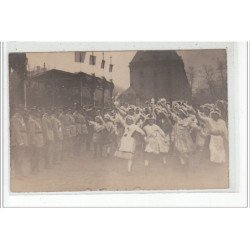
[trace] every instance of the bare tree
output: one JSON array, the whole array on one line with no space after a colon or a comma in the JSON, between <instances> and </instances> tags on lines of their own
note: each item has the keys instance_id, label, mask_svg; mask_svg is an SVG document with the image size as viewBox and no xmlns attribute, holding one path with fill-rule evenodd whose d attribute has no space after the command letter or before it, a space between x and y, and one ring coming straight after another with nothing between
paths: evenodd
<instances>
[{"instance_id":1,"label":"bare tree","mask_svg":"<svg viewBox=\"0 0 250 250\"><path fill-rule=\"evenodd\" d=\"M210 65L203 65L201 70L200 71L201 76L204 80L205 84L207 84L209 87L210 93L212 97L216 97L215 84L215 73L214 68Z\"/></svg>"},{"instance_id":2,"label":"bare tree","mask_svg":"<svg viewBox=\"0 0 250 250\"><path fill-rule=\"evenodd\" d=\"M193 66L192 66L188 67L188 68L186 72L189 84L190 84L191 92L192 94L193 89L193 85L195 77L196 77L196 73Z\"/></svg>"},{"instance_id":3,"label":"bare tree","mask_svg":"<svg viewBox=\"0 0 250 250\"><path fill-rule=\"evenodd\" d=\"M225 61L217 59L217 70L219 73L219 79L222 85L226 90L227 86L227 65Z\"/></svg>"},{"instance_id":4,"label":"bare tree","mask_svg":"<svg viewBox=\"0 0 250 250\"><path fill-rule=\"evenodd\" d=\"M11 74L11 72L15 72L16 73L18 78L17 83L17 84L14 88L10 89L14 93L10 93L10 95L14 94L14 102L12 102L16 105L24 105L25 103L25 81L27 78L27 64L28 60L25 53L10 53L9 56L9 78ZM11 85L14 83L10 84Z\"/></svg>"}]
</instances>

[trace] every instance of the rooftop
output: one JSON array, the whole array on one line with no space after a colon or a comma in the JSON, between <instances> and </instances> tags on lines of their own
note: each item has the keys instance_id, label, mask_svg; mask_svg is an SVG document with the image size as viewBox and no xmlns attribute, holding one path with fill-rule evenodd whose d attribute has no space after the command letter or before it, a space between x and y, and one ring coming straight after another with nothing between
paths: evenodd
<instances>
[{"instance_id":1,"label":"rooftop","mask_svg":"<svg viewBox=\"0 0 250 250\"><path fill-rule=\"evenodd\" d=\"M91 84L94 80L97 84L98 85L105 84L112 88L114 87L114 84L112 80L108 81L105 77L96 77L98 76L88 74L84 72L80 72L74 73L60 70L56 69L51 69L40 73L30 77L30 80L35 81L43 82L44 81L54 81L59 82L64 81L68 81L68 80L73 82L78 81L81 79Z\"/></svg>"},{"instance_id":2,"label":"rooftop","mask_svg":"<svg viewBox=\"0 0 250 250\"><path fill-rule=\"evenodd\" d=\"M130 66L131 66L142 63L153 62L161 62L174 61L181 60L181 57L177 54L175 50L157 50L153 51L138 51L135 55L130 64Z\"/></svg>"}]
</instances>

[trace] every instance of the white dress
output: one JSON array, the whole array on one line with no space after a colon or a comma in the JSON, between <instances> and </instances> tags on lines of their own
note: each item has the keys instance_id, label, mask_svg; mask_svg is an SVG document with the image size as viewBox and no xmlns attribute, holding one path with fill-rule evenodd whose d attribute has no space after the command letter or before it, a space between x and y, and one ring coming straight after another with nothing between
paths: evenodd
<instances>
[{"instance_id":1,"label":"white dress","mask_svg":"<svg viewBox=\"0 0 250 250\"><path fill-rule=\"evenodd\" d=\"M195 146L191 137L190 132L191 127L190 120L189 118L182 119L176 116L174 118L175 122L172 133L172 139L174 142L174 146L177 151L181 153L190 153L194 151L195 150Z\"/></svg>"},{"instance_id":2,"label":"white dress","mask_svg":"<svg viewBox=\"0 0 250 250\"><path fill-rule=\"evenodd\" d=\"M130 159L132 159L133 158L136 146L136 143L134 138L133 137L134 132L138 131L137 132L143 135L145 134L143 130L138 126L134 124L129 125L125 124L124 125L124 132L121 138L121 140L119 148L115 153L115 156L119 158Z\"/></svg>"},{"instance_id":3,"label":"white dress","mask_svg":"<svg viewBox=\"0 0 250 250\"><path fill-rule=\"evenodd\" d=\"M201 148L203 148L204 147L207 136L207 132L205 127L201 126L199 126L197 131L196 138L196 145L200 147Z\"/></svg>"},{"instance_id":4,"label":"white dress","mask_svg":"<svg viewBox=\"0 0 250 250\"><path fill-rule=\"evenodd\" d=\"M226 152L224 144L224 141L228 141L228 133L225 121L221 119L219 119L216 121L211 118L206 117L205 119L203 116L203 120L207 123L209 129L207 133L211 135L209 147L210 153L210 161L216 163L225 163L226 161Z\"/></svg>"},{"instance_id":5,"label":"white dress","mask_svg":"<svg viewBox=\"0 0 250 250\"><path fill-rule=\"evenodd\" d=\"M221 118L217 121L215 121L211 119L211 124L212 132L220 133L222 135L212 135L211 133L210 145L209 143L210 155L210 159L212 162L219 163L225 163L226 161L226 153L224 145L224 140L226 139L227 141L227 129L225 121L224 122Z\"/></svg>"},{"instance_id":6,"label":"white dress","mask_svg":"<svg viewBox=\"0 0 250 250\"><path fill-rule=\"evenodd\" d=\"M161 128L158 125L154 124L152 125L146 125L144 128L145 131L147 136L146 141L146 143L145 152L157 154L162 153L167 153L169 150L169 142L170 144L169 136L165 134Z\"/></svg>"}]
</instances>

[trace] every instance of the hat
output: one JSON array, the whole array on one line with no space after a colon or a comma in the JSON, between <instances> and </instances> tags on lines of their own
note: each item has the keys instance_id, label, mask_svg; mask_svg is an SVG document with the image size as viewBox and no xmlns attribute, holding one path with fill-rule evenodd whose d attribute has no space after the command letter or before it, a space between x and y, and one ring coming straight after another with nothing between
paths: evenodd
<instances>
[{"instance_id":1,"label":"hat","mask_svg":"<svg viewBox=\"0 0 250 250\"><path fill-rule=\"evenodd\" d=\"M164 98L162 98L158 101L160 101L160 103L164 104L162 103L166 104L166 99Z\"/></svg>"},{"instance_id":2,"label":"hat","mask_svg":"<svg viewBox=\"0 0 250 250\"><path fill-rule=\"evenodd\" d=\"M96 115L98 116L95 116L95 119L98 119L100 122L101 120L100 116Z\"/></svg>"},{"instance_id":3,"label":"hat","mask_svg":"<svg viewBox=\"0 0 250 250\"><path fill-rule=\"evenodd\" d=\"M213 107L212 108L211 104L204 104L203 107L204 108L210 109L210 111Z\"/></svg>"},{"instance_id":4,"label":"hat","mask_svg":"<svg viewBox=\"0 0 250 250\"><path fill-rule=\"evenodd\" d=\"M105 119L111 120L111 118L109 114L105 114L104 116L104 120Z\"/></svg>"},{"instance_id":5,"label":"hat","mask_svg":"<svg viewBox=\"0 0 250 250\"><path fill-rule=\"evenodd\" d=\"M212 114L216 114L220 116L218 117L221 117L221 113L219 109L215 108L216 109L212 109L210 113L210 117Z\"/></svg>"},{"instance_id":6,"label":"hat","mask_svg":"<svg viewBox=\"0 0 250 250\"><path fill-rule=\"evenodd\" d=\"M179 107L181 105L177 102L173 102L172 106L175 107Z\"/></svg>"}]
</instances>

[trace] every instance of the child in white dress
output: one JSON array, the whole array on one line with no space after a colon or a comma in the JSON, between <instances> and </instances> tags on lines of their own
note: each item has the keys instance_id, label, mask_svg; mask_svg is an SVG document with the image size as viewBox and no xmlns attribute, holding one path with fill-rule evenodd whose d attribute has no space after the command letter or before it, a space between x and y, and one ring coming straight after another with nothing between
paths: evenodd
<instances>
[{"instance_id":1,"label":"child in white dress","mask_svg":"<svg viewBox=\"0 0 250 250\"><path fill-rule=\"evenodd\" d=\"M134 120L133 117L129 116L128 115L125 119L125 122L121 117L120 120L121 122L124 127L124 132L121 138L119 149L115 152L115 156L119 158L127 159L128 161L127 168L128 166L128 172L131 172L135 150L136 144L135 140L133 136L135 132L137 132L143 136L145 136L145 134L143 130L137 125L134 124Z\"/></svg>"},{"instance_id":2,"label":"child in white dress","mask_svg":"<svg viewBox=\"0 0 250 250\"><path fill-rule=\"evenodd\" d=\"M154 116L150 115L148 115L147 120L148 124L143 128L146 133L146 137L145 158L145 166L149 166L149 159L150 155L157 155L162 154L163 158L163 163L166 164L166 158L165 156L167 152L168 154L170 141L169 136L165 134L161 128L157 125L155 124L155 120Z\"/></svg>"},{"instance_id":3,"label":"child in white dress","mask_svg":"<svg viewBox=\"0 0 250 250\"><path fill-rule=\"evenodd\" d=\"M172 139L174 143L174 147L179 156L182 165L189 164L189 157L191 153L195 151L195 146L191 137L191 135L190 131L192 128L192 121L188 118L188 114L184 111L180 109L178 112L178 116L174 114L172 114L175 124L173 128L172 135Z\"/></svg>"}]
</instances>

